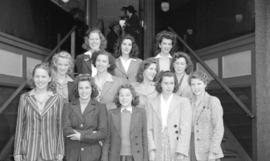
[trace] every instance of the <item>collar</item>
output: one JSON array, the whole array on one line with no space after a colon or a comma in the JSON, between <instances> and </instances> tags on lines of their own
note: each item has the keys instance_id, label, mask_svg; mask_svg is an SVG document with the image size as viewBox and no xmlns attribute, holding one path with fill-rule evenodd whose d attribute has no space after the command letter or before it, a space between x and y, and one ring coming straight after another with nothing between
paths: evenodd
<instances>
[{"instance_id":1,"label":"collar","mask_svg":"<svg viewBox=\"0 0 270 161\"><path fill-rule=\"evenodd\" d=\"M125 108L121 107L121 112L122 114L123 110L125 110L125 109L131 113L132 113L132 106L130 106Z\"/></svg>"},{"instance_id":2,"label":"collar","mask_svg":"<svg viewBox=\"0 0 270 161\"><path fill-rule=\"evenodd\" d=\"M127 59L129 60L124 60L122 56L119 57L122 62L135 61L137 60L133 58L131 58Z\"/></svg>"},{"instance_id":3,"label":"collar","mask_svg":"<svg viewBox=\"0 0 270 161\"><path fill-rule=\"evenodd\" d=\"M93 51L89 50L87 51L83 54L88 55L89 55L91 59L92 55L92 52Z\"/></svg>"},{"instance_id":4,"label":"collar","mask_svg":"<svg viewBox=\"0 0 270 161\"><path fill-rule=\"evenodd\" d=\"M31 89L33 90L29 91L29 96L35 96L35 89ZM49 97L50 96L54 96L54 93L50 91L50 92L47 93Z\"/></svg>"},{"instance_id":5,"label":"collar","mask_svg":"<svg viewBox=\"0 0 270 161\"><path fill-rule=\"evenodd\" d=\"M162 56L159 54L155 56L155 58L160 58ZM166 56L165 57L172 58L172 56L170 54ZM163 57L164 57L164 56Z\"/></svg>"},{"instance_id":6,"label":"collar","mask_svg":"<svg viewBox=\"0 0 270 161\"><path fill-rule=\"evenodd\" d=\"M114 80L113 81L113 76L109 73L108 72L104 78L105 82L113 82ZM97 74L94 78L98 80Z\"/></svg>"}]
</instances>

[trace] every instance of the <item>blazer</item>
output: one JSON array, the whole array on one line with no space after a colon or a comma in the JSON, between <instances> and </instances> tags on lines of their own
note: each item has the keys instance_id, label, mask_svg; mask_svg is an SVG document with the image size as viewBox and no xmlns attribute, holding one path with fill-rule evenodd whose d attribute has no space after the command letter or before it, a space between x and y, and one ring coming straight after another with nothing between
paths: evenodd
<instances>
[{"instance_id":1,"label":"blazer","mask_svg":"<svg viewBox=\"0 0 270 161\"><path fill-rule=\"evenodd\" d=\"M143 61L140 59L131 60L127 73L125 70L123 66L120 58L117 58L115 61L116 67L114 71L115 76L125 79L126 79L130 82L136 82L136 77L140 64Z\"/></svg>"},{"instance_id":2,"label":"blazer","mask_svg":"<svg viewBox=\"0 0 270 161\"><path fill-rule=\"evenodd\" d=\"M192 92L191 88L189 84L189 75L185 73L181 82L181 84L179 84L179 87L177 92L175 93L178 94L180 96L185 97L191 99L192 97Z\"/></svg>"},{"instance_id":3,"label":"blazer","mask_svg":"<svg viewBox=\"0 0 270 161\"><path fill-rule=\"evenodd\" d=\"M79 74L88 74L92 75L92 64L93 66L92 60L90 56L85 54L80 54L82 55L78 55L75 62L76 72Z\"/></svg>"},{"instance_id":4,"label":"blazer","mask_svg":"<svg viewBox=\"0 0 270 161\"><path fill-rule=\"evenodd\" d=\"M38 106L34 97L30 91L21 95L18 110L17 122L16 129L14 147L14 156L20 155L24 161L35 161L41 156L45 160L56 160L58 155L64 155L64 143L62 129L62 117L63 101L60 95L54 94L48 99L45 105L42 113L39 112Z\"/></svg>"},{"instance_id":5,"label":"blazer","mask_svg":"<svg viewBox=\"0 0 270 161\"><path fill-rule=\"evenodd\" d=\"M144 109L143 108L133 107L132 110L130 128L130 134L131 150L134 161L148 161L148 153L147 132L147 126L146 113ZM121 139L121 108L116 108L118 109L113 109L109 111L108 116L108 122L109 126L108 130L109 130L107 139L106 139L103 150L104 150L103 157L103 161L120 161Z\"/></svg>"},{"instance_id":6,"label":"blazer","mask_svg":"<svg viewBox=\"0 0 270 161\"><path fill-rule=\"evenodd\" d=\"M126 81L125 80L115 76L112 76L112 80L114 81L109 81L105 82L100 92L101 92L99 97L99 101L102 103L106 104L108 109L108 110L112 108L114 106L113 104L114 98L116 94L118 89L122 84L126 83Z\"/></svg>"},{"instance_id":7,"label":"blazer","mask_svg":"<svg viewBox=\"0 0 270 161\"><path fill-rule=\"evenodd\" d=\"M79 100L73 102L68 104L64 107L63 114L63 131L65 138L65 152L67 161L78 161L76 160L85 161L99 161L101 156L101 151L102 149L100 143L98 142L106 138L107 134L107 113L105 105L102 104L91 98L91 100L82 114L81 112ZM81 133L81 141L74 141L67 138L67 136L74 133L73 130L76 130Z\"/></svg>"},{"instance_id":8,"label":"blazer","mask_svg":"<svg viewBox=\"0 0 270 161\"><path fill-rule=\"evenodd\" d=\"M169 139L170 144L171 156L174 157L176 153L180 153L188 157L189 149L191 132L192 118L192 111L189 100L187 98L181 97L173 93L173 97L169 109L167 123ZM150 100L147 109L148 131L148 146L149 152L155 151L155 161L161 161L161 143L162 137L161 133L162 129L161 106L160 108L161 102L161 95L159 95L152 100Z\"/></svg>"},{"instance_id":9,"label":"blazer","mask_svg":"<svg viewBox=\"0 0 270 161\"><path fill-rule=\"evenodd\" d=\"M194 108L194 103L192 103L192 105L194 109L193 120L194 135L195 153L197 160L217 159L220 158L224 157L221 147L221 144L224 132L223 115L223 110L220 102L218 98L210 95L206 93L203 100L203 105L199 107L195 108Z\"/></svg>"}]
</instances>

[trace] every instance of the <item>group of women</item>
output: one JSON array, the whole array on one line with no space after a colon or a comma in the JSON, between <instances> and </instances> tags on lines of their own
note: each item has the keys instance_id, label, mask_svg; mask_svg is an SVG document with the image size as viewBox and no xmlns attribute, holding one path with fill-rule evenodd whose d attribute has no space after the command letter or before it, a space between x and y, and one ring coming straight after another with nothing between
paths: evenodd
<instances>
[{"instance_id":1,"label":"group of women","mask_svg":"<svg viewBox=\"0 0 270 161\"><path fill-rule=\"evenodd\" d=\"M174 34L164 30L156 36L156 56L145 60L137 58L139 50L133 37L129 35L123 36L115 47L115 58L105 50L106 46L106 40L100 31L95 29L88 33L88 51L78 56L73 64L72 58L68 52L62 51L54 55L51 64L43 63L36 65L32 73L33 89L21 95L18 112L14 151L14 157L16 161L58 161L62 160L73 161L185 161L216 161L223 157L221 146L224 131L223 122L223 111L219 99L210 95L205 91L209 81L208 75L201 71L193 71L193 64L188 54L181 52L173 52L176 42ZM77 73L72 72L75 64ZM77 77L73 78L76 73Z\"/></svg>"}]
</instances>

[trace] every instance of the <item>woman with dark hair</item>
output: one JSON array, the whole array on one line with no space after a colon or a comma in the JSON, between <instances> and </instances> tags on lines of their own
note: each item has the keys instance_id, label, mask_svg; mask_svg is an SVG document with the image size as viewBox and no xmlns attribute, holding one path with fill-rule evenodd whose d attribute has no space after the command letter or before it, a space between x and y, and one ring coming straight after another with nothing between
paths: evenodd
<instances>
[{"instance_id":1,"label":"woman with dark hair","mask_svg":"<svg viewBox=\"0 0 270 161\"><path fill-rule=\"evenodd\" d=\"M104 147L103 161L148 161L147 125L146 116L145 110L142 108L138 108L139 100L133 87L129 84L125 84L120 86L115 96L114 102L118 108L110 110L108 116L109 130L108 137L105 142Z\"/></svg>"},{"instance_id":2,"label":"woman with dark hair","mask_svg":"<svg viewBox=\"0 0 270 161\"><path fill-rule=\"evenodd\" d=\"M34 88L29 92L27 92L21 95L18 110L16 130L15 136L14 149L14 157L15 161L60 161L63 159L64 151L64 144L62 126L62 118L63 100L60 95L54 93L55 89L52 81L50 68L48 63L42 63L35 66L33 70L32 77Z\"/></svg>"},{"instance_id":3,"label":"woman with dark hair","mask_svg":"<svg viewBox=\"0 0 270 161\"><path fill-rule=\"evenodd\" d=\"M94 60L96 55L92 54L97 51L104 50L106 50L105 49L107 45L107 40L99 29L91 29L93 30L88 30L86 34L87 35L85 38L85 43L84 45L87 50L85 53L77 56L75 63L78 75L79 74L90 74L91 76L95 76L97 71L96 72L96 68L93 65L93 58Z\"/></svg>"},{"instance_id":4,"label":"woman with dark hair","mask_svg":"<svg viewBox=\"0 0 270 161\"><path fill-rule=\"evenodd\" d=\"M175 93L178 87L177 83L177 79L174 73L167 71L164 72L162 71L159 76L159 78L156 85L156 89L159 93L159 95L153 99L149 101L147 108L148 131L149 161L181 161L188 158L190 138L191 133L192 113L190 103L188 99L177 95Z\"/></svg>"},{"instance_id":5,"label":"woman with dark hair","mask_svg":"<svg viewBox=\"0 0 270 161\"><path fill-rule=\"evenodd\" d=\"M174 33L167 31L162 31L156 35L156 43L154 48L156 57L153 57L157 60L158 66L158 71L166 71L170 70L170 67L172 56L171 56L176 46L176 36Z\"/></svg>"},{"instance_id":6,"label":"woman with dark hair","mask_svg":"<svg viewBox=\"0 0 270 161\"><path fill-rule=\"evenodd\" d=\"M72 98L73 100L72 90L73 80L71 77L73 74L73 68L74 66L73 61L74 61L70 54L69 53L65 51L60 51L62 52L57 53L53 56L51 66L52 64L52 78L53 80L56 84L56 92L64 98L65 102L67 102L71 101Z\"/></svg>"},{"instance_id":7,"label":"woman with dark hair","mask_svg":"<svg viewBox=\"0 0 270 161\"><path fill-rule=\"evenodd\" d=\"M105 51L100 51L95 54L97 54L96 59L94 59L95 64L94 64L97 70L97 73L95 77L94 76L94 80L97 86L99 91L99 95L97 98L99 102L106 104L108 109L113 108L113 100L119 86L123 84L126 81L118 77L112 75L113 72L115 68L115 60L113 56L109 53Z\"/></svg>"},{"instance_id":8,"label":"woman with dark hair","mask_svg":"<svg viewBox=\"0 0 270 161\"><path fill-rule=\"evenodd\" d=\"M140 64L136 77L137 82L135 83L133 83L133 85L136 91L140 96L144 96L148 98L149 99L154 98L158 94L156 90L155 89L155 84L157 72L157 65L156 61L152 58L149 58L145 60ZM144 104L145 100L144 102L142 99L140 103Z\"/></svg>"},{"instance_id":9,"label":"woman with dark hair","mask_svg":"<svg viewBox=\"0 0 270 161\"><path fill-rule=\"evenodd\" d=\"M137 58L138 54L139 54L139 50L134 38L130 35L125 35L124 37L120 39L115 49L115 55L117 58L115 61L116 67L114 71L115 76L117 76L126 79L130 82L134 82L136 81L136 77L140 63L142 62L142 60Z\"/></svg>"},{"instance_id":10,"label":"woman with dark hair","mask_svg":"<svg viewBox=\"0 0 270 161\"><path fill-rule=\"evenodd\" d=\"M175 73L176 75L179 87L178 91L176 93L181 96L191 99L192 95L192 92L190 86L188 82L189 80L189 76L193 71L193 64L190 58L186 53L182 52L175 52L173 56L171 66L171 71Z\"/></svg>"},{"instance_id":11,"label":"woman with dark hair","mask_svg":"<svg viewBox=\"0 0 270 161\"><path fill-rule=\"evenodd\" d=\"M225 157L222 151L221 144L224 133L223 114L223 110L220 101L217 97L211 95L206 92L206 88L209 82L209 79L207 74L201 71L197 71L190 75L190 84L193 94L192 100L191 101L193 113L193 119L192 132L190 146L190 161L220 161L220 157L221 158Z\"/></svg>"},{"instance_id":12,"label":"woman with dark hair","mask_svg":"<svg viewBox=\"0 0 270 161\"><path fill-rule=\"evenodd\" d=\"M67 161L99 161L101 157L102 153L102 148L99 142L103 140L107 137L107 113L105 105L102 104L95 100L96 96L98 95L98 91L96 86L93 80L91 79L89 74L82 74L77 77L74 84L74 94L77 99L70 103L64 108L63 117L63 130L66 142L65 147L65 153Z\"/></svg>"}]
</instances>

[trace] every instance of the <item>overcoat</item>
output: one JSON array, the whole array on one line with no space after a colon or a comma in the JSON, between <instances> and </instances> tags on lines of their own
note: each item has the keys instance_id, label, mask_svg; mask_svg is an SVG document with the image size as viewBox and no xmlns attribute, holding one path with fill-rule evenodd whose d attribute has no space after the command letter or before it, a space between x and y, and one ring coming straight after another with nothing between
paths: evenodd
<instances>
[{"instance_id":1,"label":"overcoat","mask_svg":"<svg viewBox=\"0 0 270 161\"><path fill-rule=\"evenodd\" d=\"M84 112L81 112L79 100L77 100L68 104L64 107L63 116L63 131L65 139L65 153L67 161L100 161L102 148L99 142L105 139L107 135L107 113L105 105L102 104L93 99L90 100ZM74 133L73 129L81 133L81 141L76 141L70 140L67 136Z\"/></svg>"},{"instance_id":2,"label":"overcoat","mask_svg":"<svg viewBox=\"0 0 270 161\"><path fill-rule=\"evenodd\" d=\"M178 152L188 157L189 149L191 132L192 118L192 111L190 103L188 99L174 94L169 108L167 124L169 139L171 154L172 157L175 157ZM147 109L148 131L148 146L149 152L155 150L155 161L161 161L161 151L162 129L161 106L161 95L159 95L153 99L149 101Z\"/></svg>"},{"instance_id":3,"label":"overcoat","mask_svg":"<svg viewBox=\"0 0 270 161\"><path fill-rule=\"evenodd\" d=\"M148 152L147 131L146 111L143 108L133 107L132 110L130 128L130 134L131 150L134 161L148 161ZM121 136L121 113L120 108L116 108L109 111L108 117L109 127L109 133L104 145L104 152L103 161L120 161Z\"/></svg>"}]
</instances>

